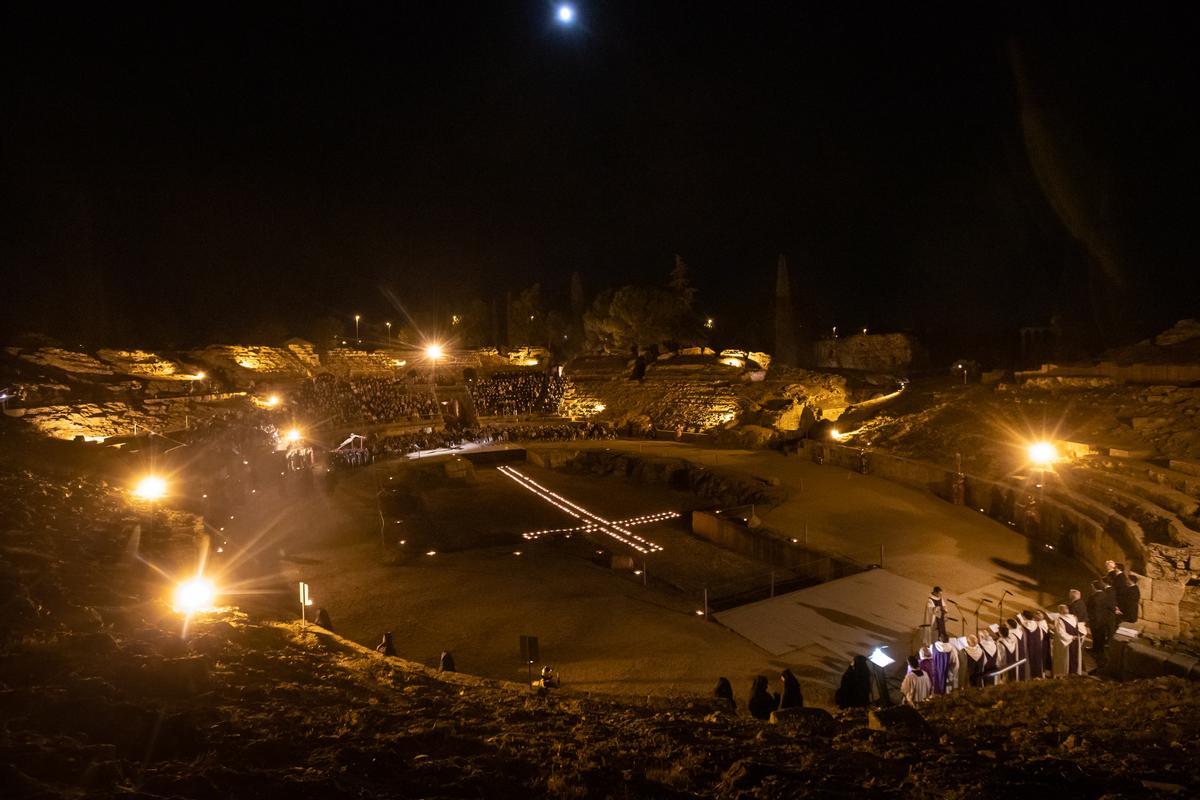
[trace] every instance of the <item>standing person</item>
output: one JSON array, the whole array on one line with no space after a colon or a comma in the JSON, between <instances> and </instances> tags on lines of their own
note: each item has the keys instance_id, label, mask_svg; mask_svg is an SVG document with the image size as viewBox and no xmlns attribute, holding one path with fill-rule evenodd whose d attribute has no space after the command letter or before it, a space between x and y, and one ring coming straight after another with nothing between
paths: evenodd
<instances>
[{"instance_id":1,"label":"standing person","mask_svg":"<svg viewBox=\"0 0 1200 800\"><path fill-rule=\"evenodd\" d=\"M1123 575L1123 564L1119 564L1112 560L1105 561L1106 575L1106 579L1109 585L1116 586L1120 577Z\"/></svg>"},{"instance_id":2,"label":"standing person","mask_svg":"<svg viewBox=\"0 0 1200 800\"><path fill-rule=\"evenodd\" d=\"M835 694L835 701L839 708L864 707L869 706L872 698L872 675L870 663L864 655L856 655L842 677L841 683Z\"/></svg>"},{"instance_id":3,"label":"standing person","mask_svg":"<svg viewBox=\"0 0 1200 800\"><path fill-rule=\"evenodd\" d=\"M778 705L778 709L795 708L802 708L804 704L800 684L790 669L785 668L780 675L782 690Z\"/></svg>"},{"instance_id":4,"label":"standing person","mask_svg":"<svg viewBox=\"0 0 1200 800\"><path fill-rule=\"evenodd\" d=\"M962 650L966 668L967 685L973 688L981 688L983 684L983 677L986 671L987 657L978 637L970 634L967 638L967 646Z\"/></svg>"},{"instance_id":5,"label":"standing person","mask_svg":"<svg viewBox=\"0 0 1200 800\"><path fill-rule=\"evenodd\" d=\"M1024 681L1029 679L1030 675L1029 669L1028 646L1025 636L1025 631L1018 622L1016 617L1008 618L1006 623L1012 636L1017 639L1017 662L1025 661L1013 671L1014 680Z\"/></svg>"},{"instance_id":6,"label":"standing person","mask_svg":"<svg viewBox=\"0 0 1200 800\"><path fill-rule=\"evenodd\" d=\"M1058 615L1055 622L1053 645L1053 667L1055 677L1062 677L1071 674L1082 674L1081 639L1078 620L1074 616L1067 605L1063 604L1058 607Z\"/></svg>"},{"instance_id":7,"label":"standing person","mask_svg":"<svg viewBox=\"0 0 1200 800\"><path fill-rule=\"evenodd\" d=\"M942 590L940 586L934 586L927 602L927 610L933 630L933 641L941 641L947 634L945 622L946 613L944 600L942 596Z\"/></svg>"},{"instance_id":8,"label":"standing person","mask_svg":"<svg viewBox=\"0 0 1200 800\"><path fill-rule=\"evenodd\" d=\"M319 607L315 619L315 624L331 632L334 631L330 616L324 607Z\"/></svg>"},{"instance_id":9,"label":"standing person","mask_svg":"<svg viewBox=\"0 0 1200 800\"><path fill-rule=\"evenodd\" d=\"M983 675L981 681L981 685L986 686L994 685L998 682L996 677L987 677L999 669L1001 652L998 644L994 638L991 629L979 631L979 643L984 655Z\"/></svg>"},{"instance_id":10,"label":"standing person","mask_svg":"<svg viewBox=\"0 0 1200 800\"><path fill-rule=\"evenodd\" d=\"M1069 590L1067 604L1070 609L1072 614L1081 622L1086 623L1090 622L1086 601L1082 598L1082 594L1080 590L1073 588Z\"/></svg>"},{"instance_id":11,"label":"standing person","mask_svg":"<svg viewBox=\"0 0 1200 800\"><path fill-rule=\"evenodd\" d=\"M1122 572L1115 587L1115 596L1117 608L1120 616L1120 622L1127 623L1132 623L1138 620L1140 604L1140 589L1137 584L1128 573Z\"/></svg>"},{"instance_id":12,"label":"standing person","mask_svg":"<svg viewBox=\"0 0 1200 800\"><path fill-rule=\"evenodd\" d=\"M736 703L734 699L732 687L727 677L720 677L713 691L713 695L714 705L717 710L727 711L731 713L736 713Z\"/></svg>"},{"instance_id":13,"label":"standing person","mask_svg":"<svg viewBox=\"0 0 1200 800\"><path fill-rule=\"evenodd\" d=\"M1092 592L1087 600L1089 624L1093 642L1092 651L1101 655L1115 632L1116 622L1116 601L1115 592L1101 581L1093 581L1091 585Z\"/></svg>"},{"instance_id":14,"label":"standing person","mask_svg":"<svg viewBox=\"0 0 1200 800\"><path fill-rule=\"evenodd\" d=\"M456 667L454 659L451 653L447 650L443 650L440 657L439 666L439 672L448 673L456 672Z\"/></svg>"},{"instance_id":15,"label":"standing person","mask_svg":"<svg viewBox=\"0 0 1200 800\"><path fill-rule=\"evenodd\" d=\"M901 686L904 705L915 706L927 700L932 695L932 685L928 675L924 672L916 656L909 656L908 661L908 670Z\"/></svg>"},{"instance_id":16,"label":"standing person","mask_svg":"<svg viewBox=\"0 0 1200 800\"><path fill-rule=\"evenodd\" d=\"M1004 669L1015 665L1019 660L1019 643L1012 628L1008 628L1007 624L999 628L1003 635L999 638L999 647L1001 652L1000 667ZM1006 683L1021 680L1020 666L1006 671L1000 679Z\"/></svg>"},{"instance_id":17,"label":"standing person","mask_svg":"<svg viewBox=\"0 0 1200 800\"><path fill-rule=\"evenodd\" d=\"M382 633L382 641L374 648L384 656L396 656L396 651L394 647L392 631Z\"/></svg>"},{"instance_id":18,"label":"standing person","mask_svg":"<svg viewBox=\"0 0 1200 800\"><path fill-rule=\"evenodd\" d=\"M1044 666L1042 632L1037 620L1035 612L1026 610L1019 615L1018 620L1025 633L1026 647L1028 663L1028 674L1031 679L1039 679L1044 677Z\"/></svg>"},{"instance_id":19,"label":"standing person","mask_svg":"<svg viewBox=\"0 0 1200 800\"><path fill-rule=\"evenodd\" d=\"M1040 610L1034 612L1037 621L1042 640L1042 656L1043 675L1049 677L1052 673L1052 635L1051 628L1046 613Z\"/></svg>"},{"instance_id":20,"label":"standing person","mask_svg":"<svg viewBox=\"0 0 1200 800\"><path fill-rule=\"evenodd\" d=\"M768 720L771 713L775 708L779 700L778 696L773 696L767 691L768 683L767 678L761 674L753 679L748 702L748 709L753 717L762 720Z\"/></svg>"},{"instance_id":21,"label":"standing person","mask_svg":"<svg viewBox=\"0 0 1200 800\"><path fill-rule=\"evenodd\" d=\"M945 668L943 674L943 693L950 694L959 687L959 673L961 665L958 650L946 637L934 644L935 660L940 652L940 658L945 659Z\"/></svg>"}]
</instances>

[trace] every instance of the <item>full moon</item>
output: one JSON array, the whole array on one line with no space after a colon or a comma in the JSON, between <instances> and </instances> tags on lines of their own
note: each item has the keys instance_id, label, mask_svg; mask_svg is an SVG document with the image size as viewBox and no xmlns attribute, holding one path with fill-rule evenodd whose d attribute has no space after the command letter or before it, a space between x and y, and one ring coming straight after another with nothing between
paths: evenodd
<instances>
[{"instance_id":1,"label":"full moon","mask_svg":"<svg viewBox=\"0 0 1200 800\"><path fill-rule=\"evenodd\" d=\"M561 4L557 10L557 17L560 22L565 24L569 24L575 20L575 9L569 4Z\"/></svg>"}]
</instances>

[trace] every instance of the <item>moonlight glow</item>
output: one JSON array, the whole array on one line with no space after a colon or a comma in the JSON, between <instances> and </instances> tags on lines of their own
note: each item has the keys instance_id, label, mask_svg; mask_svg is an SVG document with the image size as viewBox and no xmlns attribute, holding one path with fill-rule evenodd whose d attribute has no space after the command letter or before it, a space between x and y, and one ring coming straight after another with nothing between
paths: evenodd
<instances>
[{"instance_id":1,"label":"moonlight glow","mask_svg":"<svg viewBox=\"0 0 1200 800\"><path fill-rule=\"evenodd\" d=\"M563 3L557 7L556 16L559 22L563 24L570 24L575 21L576 13L572 5Z\"/></svg>"}]
</instances>

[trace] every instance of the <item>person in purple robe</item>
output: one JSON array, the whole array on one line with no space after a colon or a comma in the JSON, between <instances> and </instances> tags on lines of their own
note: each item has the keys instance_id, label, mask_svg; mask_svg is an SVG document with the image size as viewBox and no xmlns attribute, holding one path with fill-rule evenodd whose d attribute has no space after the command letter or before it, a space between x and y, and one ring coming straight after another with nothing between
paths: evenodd
<instances>
[{"instance_id":1,"label":"person in purple robe","mask_svg":"<svg viewBox=\"0 0 1200 800\"><path fill-rule=\"evenodd\" d=\"M998 680L994 677L990 677L999 667L1000 649L990 630L981 630L979 634L979 643L984 655L983 675L980 684L986 686L995 685Z\"/></svg>"},{"instance_id":2,"label":"person in purple robe","mask_svg":"<svg viewBox=\"0 0 1200 800\"><path fill-rule=\"evenodd\" d=\"M929 649L931 656L931 669L929 673L934 694L945 694L947 690L947 675L950 664L949 655L944 648L949 647L940 641L934 643Z\"/></svg>"},{"instance_id":3,"label":"person in purple robe","mask_svg":"<svg viewBox=\"0 0 1200 800\"><path fill-rule=\"evenodd\" d=\"M999 639L1000 659L999 667L1006 670L999 679L1005 682L1012 682L1020 679L1019 668L1008 669L1019 662L1019 643L1012 629L1006 626L1001 626L1002 635Z\"/></svg>"},{"instance_id":4,"label":"person in purple robe","mask_svg":"<svg viewBox=\"0 0 1200 800\"><path fill-rule=\"evenodd\" d=\"M922 671L929 680L932 692L937 693L934 677L936 667L932 649L931 647L922 647L919 651L919 665Z\"/></svg>"},{"instance_id":5,"label":"person in purple robe","mask_svg":"<svg viewBox=\"0 0 1200 800\"><path fill-rule=\"evenodd\" d=\"M973 688L981 688L984 684L984 675L986 671L987 657L978 637L970 634L966 639L966 645L963 649L962 654L966 666L967 684Z\"/></svg>"},{"instance_id":6,"label":"person in purple robe","mask_svg":"<svg viewBox=\"0 0 1200 800\"><path fill-rule=\"evenodd\" d=\"M1028 663L1028 674L1031 679L1039 679L1045 677L1044 670L1042 632L1039 626L1034 612L1027 610L1022 612L1018 619L1025 633L1026 646Z\"/></svg>"},{"instance_id":7,"label":"person in purple robe","mask_svg":"<svg viewBox=\"0 0 1200 800\"><path fill-rule=\"evenodd\" d=\"M1050 626L1046 615L1042 610L1037 610L1035 614L1041 634L1042 642L1042 654L1043 676L1051 676L1053 668L1052 653L1052 636Z\"/></svg>"},{"instance_id":8,"label":"person in purple robe","mask_svg":"<svg viewBox=\"0 0 1200 800\"><path fill-rule=\"evenodd\" d=\"M1011 671L1012 680L1023 681L1029 679L1028 644L1025 637L1025 631L1014 616L1005 621L1010 635L1016 638L1017 646L1016 662L1025 662Z\"/></svg>"}]
</instances>

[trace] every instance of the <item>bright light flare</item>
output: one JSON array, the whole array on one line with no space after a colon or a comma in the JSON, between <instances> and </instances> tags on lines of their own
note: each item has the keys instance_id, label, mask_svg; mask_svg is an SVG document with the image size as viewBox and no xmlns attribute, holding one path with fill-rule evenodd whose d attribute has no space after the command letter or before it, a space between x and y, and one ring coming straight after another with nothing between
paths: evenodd
<instances>
[{"instance_id":1,"label":"bright light flare","mask_svg":"<svg viewBox=\"0 0 1200 800\"><path fill-rule=\"evenodd\" d=\"M275 407L279 405L280 399L278 395L271 394L265 401L268 407Z\"/></svg>"},{"instance_id":2,"label":"bright light flare","mask_svg":"<svg viewBox=\"0 0 1200 800\"><path fill-rule=\"evenodd\" d=\"M211 581L203 578L195 578L179 584L174 592L173 601L173 609L179 613L190 614L213 610L217 591Z\"/></svg>"},{"instance_id":3,"label":"bright light flare","mask_svg":"<svg viewBox=\"0 0 1200 800\"><path fill-rule=\"evenodd\" d=\"M564 2L558 6L556 12L556 16L559 22L565 24L570 24L576 19L576 12L573 6Z\"/></svg>"},{"instance_id":4,"label":"bright light flare","mask_svg":"<svg viewBox=\"0 0 1200 800\"><path fill-rule=\"evenodd\" d=\"M302 437L301 432L297 428L293 428L288 430L285 437L288 442L298 442Z\"/></svg>"},{"instance_id":5,"label":"bright light flare","mask_svg":"<svg viewBox=\"0 0 1200 800\"><path fill-rule=\"evenodd\" d=\"M1041 466L1045 466L1053 463L1058 460L1058 454L1054 445L1049 442L1041 441L1029 445L1028 450L1028 459L1034 464Z\"/></svg>"},{"instance_id":6,"label":"bright light flare","mask_svg":"<svg viewBox=\"0 0 1200 800\"><path fill-rule=\"evenodd\" d=\"M138 482L133 491L134 495L139 498L145 500L153 501L161 499L166 493L167 489L167 483L163 478L151 475L143 478Z\"/></svg>"},{"instance_id":7,"label":"bright light flare","mask_svg":"<svg viewBox=\"0 0 1200 800\"><path fill-rule=\"evenodd\" d=\"M439 344L434 343L426 346L424 352L427 357L434 360L441 358L444 353L443 346Z\"/></svg>"}]
</instances>

